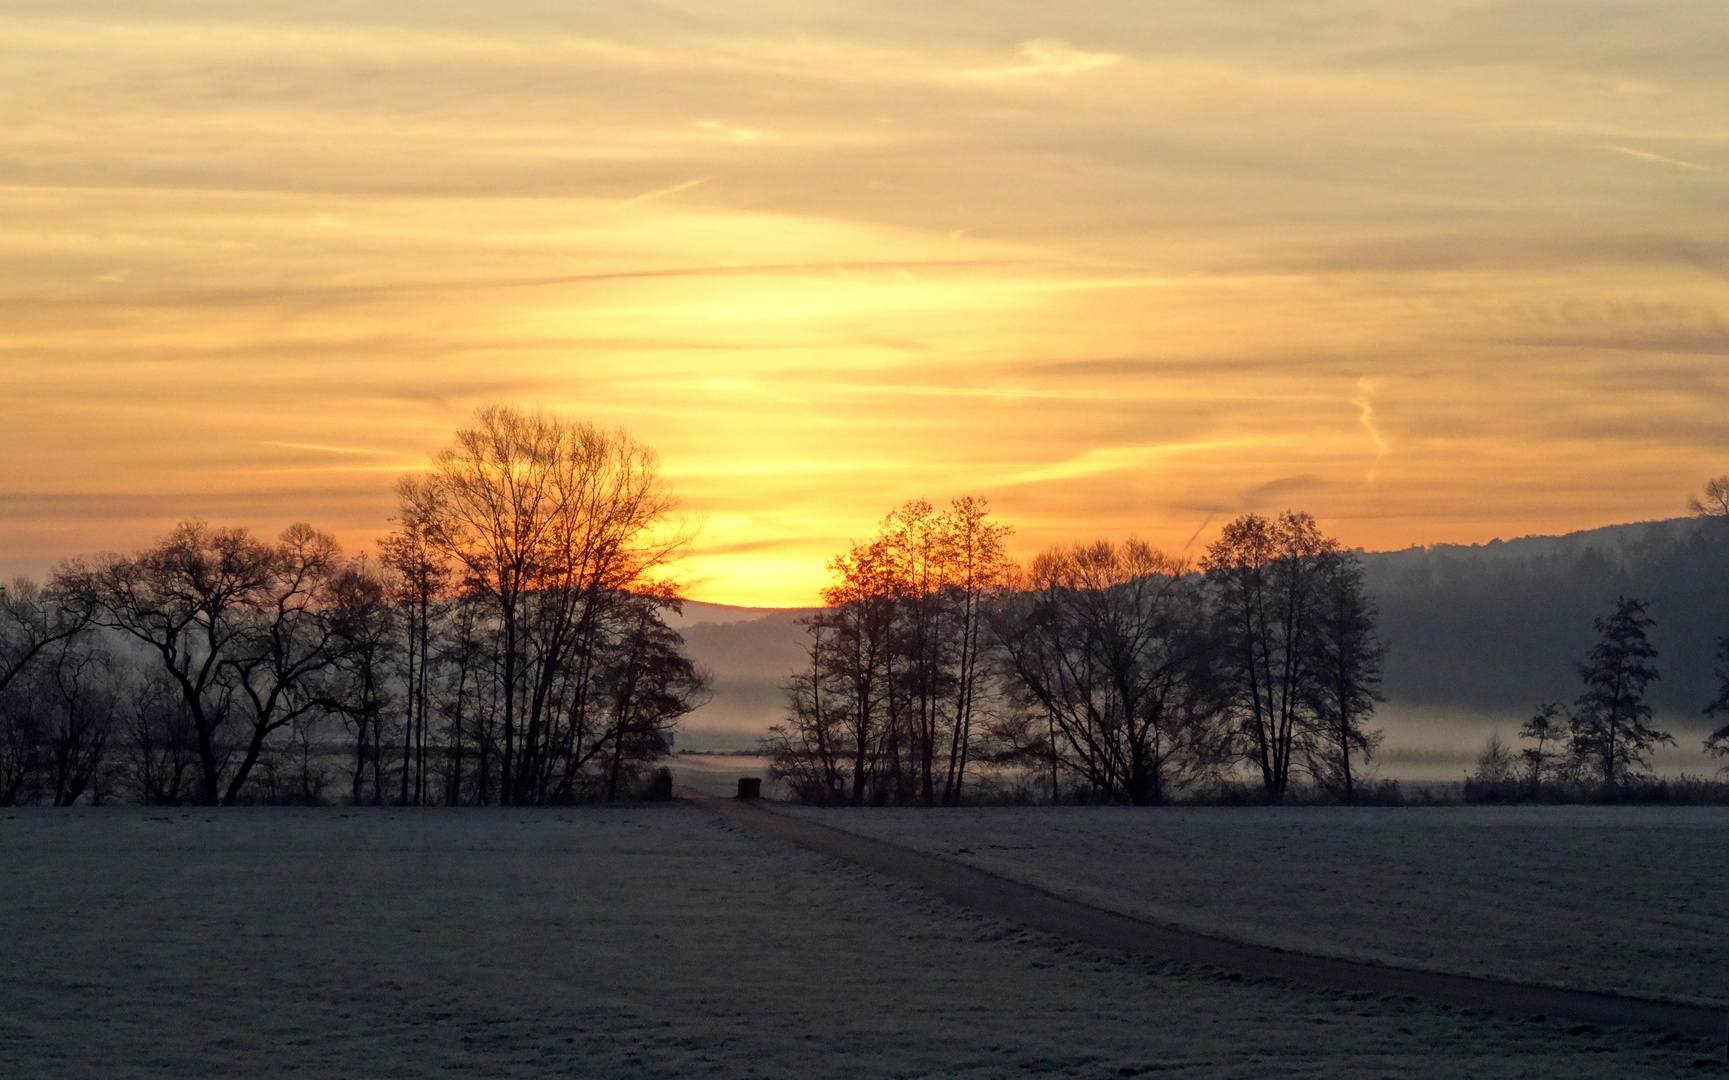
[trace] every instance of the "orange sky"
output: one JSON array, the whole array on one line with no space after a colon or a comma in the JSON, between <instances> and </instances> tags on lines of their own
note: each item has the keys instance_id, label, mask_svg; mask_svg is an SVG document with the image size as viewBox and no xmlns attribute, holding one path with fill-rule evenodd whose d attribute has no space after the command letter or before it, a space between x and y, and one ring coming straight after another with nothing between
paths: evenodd
<instances>
[{"instance_id":1,"label":"orange sky","mask_svg":"<svg viewBox=\"0 0 1729 1080\"><path fill-rule=\"evenodd\" d=\"M1378 548L1548 532L1680 513L1685 495L1729 466L1729 30L1720 3L1462 3L909 3L89 3L22 0L0 14L0 566L36 570L65 554L144 545L184 515L274 531L304 518L363 548L386 528L392 479L436 449L480 402L510 398L625 428L654 447L703 534L685 569L695 598L762 605L813 602L827 558L905 498L985 494L1027 552L1057 540L1132 533L1196 552L1231 514L1306 507L1349 544Z\"/></svg>"}]
</instances>

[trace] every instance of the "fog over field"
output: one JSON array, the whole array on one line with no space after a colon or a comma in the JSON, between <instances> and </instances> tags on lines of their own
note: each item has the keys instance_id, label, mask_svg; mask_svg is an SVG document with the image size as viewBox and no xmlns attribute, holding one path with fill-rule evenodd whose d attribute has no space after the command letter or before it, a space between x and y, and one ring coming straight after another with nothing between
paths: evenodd
<instances>
[{"instance_id":1,"label":"fog over field","mask_svg":"<svg viewBox=\"0 0 1729 1080\"><path fill-rule=\"evenodd\" d=\"M1729 631L1729 521L1685 518L1606 527L1559 536L1363 553L1368 589L1380 611L1379 632L1391 644L1376 725L1387 731L1386 743L1370 767L1385 779L1458 780L1492 732L1511 742L1519 725L1542 701L1570 702L1579 692L1577 665L1594 642L1593 621L1623 595L1647 600L1656 623L1651 635L1662 677L1650 690L1658 725L1675 734L1678 746L1658 748L1653 763L1663 773L1709 774L1717 767L1699 751L1709 726L1701 710L1714 694L1712 652L1717 640ZM803 662L804 632L795 620L808 609L764 610L687 603L682 630L690 653L715 674L714 698L687 718L681 748L744 750L784 712L782 684Z\"/></svg>"}]
</instances>

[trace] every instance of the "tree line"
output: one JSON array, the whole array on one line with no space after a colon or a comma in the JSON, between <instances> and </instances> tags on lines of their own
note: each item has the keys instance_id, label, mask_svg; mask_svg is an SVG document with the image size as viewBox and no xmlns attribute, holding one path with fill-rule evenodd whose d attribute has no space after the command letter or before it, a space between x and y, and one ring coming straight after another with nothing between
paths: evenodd
<instances>
[{"instance_id":1,"label":"tree line","mask_svg":"<svg viewBox=\"0 0 1729 1080\"><path fill-rule=\"evenodd\" d=\"M643 764L664 753L678 720L703 700L707 681L664 618L681 603L662 573L687 545L653 452L621 433L507 405L488 406L421 472L399 483L399 513L376 558L346 556L333 538L304 524L292 525L272 544L241 530L187 521L146 551L66 561L42 588L24 580L0 589L0 803L134 800L151 804L346 801L381 804L518 804L615 797L630 791Z\"/></svg>"},{"instance_id":2,"label":"tree line","mask_svg":"<svg viewBox=\"0 0 1729 1080\"><path fill-rule=\"evenodd\" d=\"M1197 566L1134 540L1053 547L1020 568L1004 556L1005 526L990 521L983 501L963 498L941 513L923 501L906 504L887 516L878 535L836 559L824 609L806 618L808 662L787 686L788 716L765 741L775 775L807 802L930 805L960 801L970 761L1020 765L1046 774L1050 797L1144 804L1164 802L1194 785L1247 768L1260 780L1267 798L1281 801L1294 778L1307 778L1349 801L1357 794L1357 765L1379 745L1380 733L1370 729L1385 646L1377 637L1358 557L1322 532L1309 514L1245 515L1230 523Z\"/></svg>"}]
</instances>

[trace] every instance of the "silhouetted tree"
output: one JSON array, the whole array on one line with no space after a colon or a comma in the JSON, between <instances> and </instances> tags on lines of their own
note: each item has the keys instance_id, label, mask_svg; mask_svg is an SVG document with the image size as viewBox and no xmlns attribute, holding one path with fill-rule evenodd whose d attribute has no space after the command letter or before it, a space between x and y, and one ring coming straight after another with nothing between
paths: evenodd
<instances>
[{"instance_id":1,"label":"silhouetted tree","mask_svg":"<svg viewBox=\"0 0 1729 1080\"><path fill-rule=\"evenodd\" d=\"M616 630L601 664L600 690L606 704L610 730L600 731L594 750L607 753L606 799L616 799L634 763L651 761L667 753L667 738L681 718L702 702L709 680L682 652L683 638L661 620L662 598L634 595L617 597L623 610L611 621ZM573 748L571 774L580 766L585 750L579 743Z\"/></svg>"},{"instance_id":2,"label":"silhouetted tree","mask_svg":"<svg viewBox=\"0 0 1729 1080\"><path fill-rule=\"evenodd\" d=\"M1703 497L1693 496L1689 498L1687 506L1690 513L1700 517L1729 517L1729 475L1724 475L1707 481L1704 487Z\"/></svg>"},{"instance_id":3,"label":"silhouetted tree","mask_svg":"<svg viewBox=\"0 0 1729 1080\"><path fill-rule=\"evenodd\" d=\"M1315 729L1318 674L1316 660L1328 569L1338 557L1338 544L1322 534L1311 515L1286 511L1274 520L1250 513L1229 523L1203 560L1223 640L1223 669L1233 708L1242 754L1259 772L1269 799L1282 800L1289 782L1294 756L1304 736Z\"/></svg>"},{"instance_id":4,"label":"silhouetted tree","mask_svg":"<svg viewBox=\"0 0 1729 1080\"><path fill-rule=\"evenodd\" d=\"M78 603L78 598L59 595L52 591L45 592L29 579L20 577L9 583L0 583L0 694L47 648L80 636L90 624L92 612L88 604Z\"/></svg>"},{"instance_id":5,"label":"silhouetted tree","mask_svg":"<svg viewBox=\"0 0 1729 1080\"><path fill-rule=\"evenodd\" d=\"M1492 733L1478 756L1476 773L1472 778L1474 783L1486 789L1485 793L1493 797L1503 797L1515 780L1516 766L1518 759L1500 738L1498 733Z\"/></svg>"},{"instance_id":6,"label":"silhouetted tree","mask_svg":"<svg viewBox=\"0 0 1729 1080\"><path fill-rule=\"evenodd\" d=\"M660 478L655 454L623 434L539 412L499 405L479 409L473 426L458 432L453 446L439 453L403 513L420 515L428 548L460 569L460 588L486 609L475 643L489 636L496 646L464 653L470 659L492 656L499 726L497 793L504 803L542 802L567 797L578 785L578 772L596 735L609 729L600 695L601 653L621 629L610 620L631 620L636 609L619 598L639 594L660 611L676 602L652 575L687 545L689 533L665 527L674 502ZM489 765L493 749L483 737L478 752ZM481 776L475 787L483 798L490 781Z\"/></svg>"},{"instance_id":7,"label":"silhouetted tree","mask_svg":"<svg viewBox=\"0 0 1729 1080\"><path fill-rule=\"evenodd\" d=\"M1120 547L1107 542L1045 551L1003 597L994 620L993 635L1029 733L1035 733L1041 719L1053 728L1051 752L1064 768L1081 776L1102 799L1140 804L1164 802L1175 788L1209 774L1221 764L1224 749L1216 722L1221 701L1216 695L1203 599L1183 563L1132 539Z\"/></svg>"},{"instance_id":8,"label":"silhouetted tree","mask_svg":"<svg viewBox=\"0 0 1729 1080\"><path fill-rule=\"evenodd\" d=\"M153 548L132 556L107 555L93 565L74 560L55 574L54 593L92 614L93 621L140 643L156 654L160 669L178 689L194 733L199 770L199 801L234 805L272 734L318 706L313 682L335 657L333 631L328 616L330 578L342 563L334 541L305 525L290 526L276 546L259 542L243 529L214 529L202 522L185 522Z\"/></svg>"},{"instance_id":9,"label":"silhouetted tree","mask_svg":"<svg viewBox=\"0 0 1729 1080\"><path fill-rule=\"evenodd\" d=\"M324 706L317 684L322 673L340 658L349 643L342 634L334 582L349 569L334 538L302 523L289 526L269 553L267 573L260 588L238 613L239 630L222 659L246 724L240 759L223 797L223 803L233 806L271 736Z\"/></svg>"},{"instance_id":10,"label":"silhouetted tree","mask_svg":"<svg viewBox=\"0 0 1729 1080\"><path fill-rule=\"evenodd\" d=\"M1579 669L1587 689L1576 701L1569 725L1569 755L1582 773L1594 774L1605 787L1618 784L1649 764L1649 749L1658 743L1675 743L1671 735L1648 726L1653 712L1644 699L1645 688L1659 677L1653 662L1657 654L1646 634L1653 623L1641 601L1622 597L1608 616L1594 620L1599 640Z\"/></svg>"},{"instance_id":11,"label":"silhouetted tree","mask_svg":"<svg viewBox=\"0 0 1729 1080\"><path fill-rule=\"evenodd\" d=\"M828 608L803 622L813 638L809 673L797 673L788 687L789 721L771 732L766 748L775 759L774 773L811 801L836 801L845 785L853 802L950 803L960 800L973 752L975 718L990 685L983 626L986 597L1008 567L1002 544L1009 528L991 521L985 501L967 496L939 512L923 499L907 502L887 515L877 536L830 562L836 582L823 593Z\"/></svg>"},{"instance_id":12,"label":"silhouetted tree","mask_svg":"<svg viewBox=\"0 0 1729 1080\"><path fill-rule=\"evenodd\" d=\"M806 622L813 635L828 634L829 648L813 653L831 700L838 703L826 711L809 714L812 721L834 725L825 729L830 744L845 748L851 802L885 801L892 796L898 764L900 722L904 713L896 684L897 660L894 634L899 613L891 570L880 544L864 544L831 561L830 568L839 580L822 592L827 608Z\"/></svg>"},{"instance_id":13,"label":"silhouetted tree","mask_svg":"<svg viewBox=\"0 0 1729 1080\"><path fill-rule=\"evenodd\" d=\"M42 687L37 692L43 697L48 719L43 735L45 794L55 807L73 806L101 775L121 701L110 656L92 647L86 637L63 638L54 648L50 662L43 665ZM93 791L93 802L100 802L100 796Z\"/></svg>"},{"instance_id":14,"label":"silhouetted tree","mask_svg":"<svg viewBox=\"0 0 1729 1080\"><path fill-rule=\"evenodd\" d=\"M1365 593L1361 560L1352 552L1338 552L1323 562L1318 587L1319 594L1311 646L1314 675L1308 689L1312 696L1313 729L1303 741L1308 771L1315 781L1350 804L1355 797L1353 754L1369 759L1382 740L1383 732L1365 727L1379 701L1384 700L1378 690L1387 646L1377 638L1374 606Z\"/></svg>"},{"instance_id":15,"label":"silhouetted tree","mask_svg":"<svg viewBox=\"0 0 1729 1080\"><path fill-rule=\"evenodd\" d=\"M943 798L945 802L959 802L972 749L975 716L987 686L986 599L1005 579L1010 568L1004 544L1012 528L988 520L988 506L982 498L966 497L955 500L943 520L945 572L941 591L953 611L954 634L957 640L953 655L953 714L950 724L950 744Z\"/></svg>"},{"instance_id":16,"label":"silhouetted tree","mask_svg":"<svg viewBox=\"0 0 1729 1080\"><path fill-rule=\"evenodd\" d=\"M233 712L234 688L224 664L248 629L244 616L264 595L274 569L274 552L242 529L213 529L202 522L185 522L153 549L128 557L110 554L91 566L75 561L58 570L53 587L95 612L97 623L129 636L156 652L162 669L179 689L195 732L202 802L215 806L222 798L233 746L226 737Z\"/></svg>"},{"instance_id":17,"label":"silhouetted tree","mask_svg":"<svg viewBox=\"0 0 1729 1080\"><path fill-rule=\"evenodd\" d=\"M450 583L450 567L433 540L435 502L427 485L418 476L409 476L398 485L400 509L395 530L379 542L382 564L393 572L391 597L400 612L400 675L403 691L403 729L399 801L421 803L428 801L428 741L431 733L435 630Z\"/></svg>"},{"instance_id":18,"label":"silhouetted tree","mask_svg":"<svg viewBox=\"0 0 1729 1080\"><path fill-rule=\"evenodd\" d=\"M806 667L794 673L784 689L787 700L787 719L771 727L763 742L763 750L770 759L769 778L787 784L801 802L822 806L845 801L850 795L841 768L844 748L837 739L846 718L834 710L844 708L845 696L830 691L832 631L827 623L819 616L798 619L810 635L804 649L809 660Z\"/></svg>"},{"instance_id":19,"label":"silhouetted tree","mask_svg":"<svg viewBox=\"0 0 1729 1080\"><path fill-rule=\"evenodd\" d=\"M1704 708L1705 715L1713 717L1729 713L1729 636L1718 640L1716 654L1717 664L1713 671L1718 684L1717 696ZM1713 732L1704 742L1706 752L1717 757L1729 757L1729 724Z\"/></svg>"},{"instance_id":20,"label":"silhouetted tree","mask_svg":"<svg viewBox=\"0 0 1729 1080\"><path fill-rule=\"evenodd\" d=\"M391 604L386 580L365 562L356 562L335 575L330 584L329 623L334 639L333 661L317 689L317 702L326 710L340 716L354 734L354 754L351 762L350 799L356 805L368 800L379 806L386 802L385 763L385 727L394 703L394 673L399 621L397 608ZM371 798L366 797L369 770Z\"/></svg>"},{"instance_id":21,"label":"silhouetted tree","mask_svg":"<svg viewBox=\"0 0 1729 1080\"><path fill-rule=\"evenodd\" d=\"M147 805L173 806L191 799L192 778L197 769L197 738L178 687L163 671L135 671L125 692L120 757L121 780L134 799Z\"/></svg>"},{"instance_id":22,"label":"silhouetted tree","mask_svg":"<svg viewBox=\"0 0 1729 1080\"><path fill-rule=\"evenodd\" d=\"M1544 703L1522 726L1519 733L1521 739L1532 740L1536 744L1521 750L1520 755L1526 766L1525 783L1530 792L1535 793L1541 788L1544 779L1554 775L1560 753L1552 748L1563 745L1569 726L1558 702Z\"/></svg>"}]
</instances>

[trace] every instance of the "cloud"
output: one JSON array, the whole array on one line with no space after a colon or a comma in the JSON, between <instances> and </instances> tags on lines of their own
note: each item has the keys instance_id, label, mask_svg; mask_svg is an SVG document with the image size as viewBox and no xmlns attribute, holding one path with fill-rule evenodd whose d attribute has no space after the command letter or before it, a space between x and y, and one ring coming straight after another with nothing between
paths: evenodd
<instances>
[{"instance_id":1,"label":"cloud","mask_svg":"<svg viewBox=\"0 0 1729 1080\"><path fill-rule=\"evenodd\" d=\"M989 490L1027 548L1107 533L1193 547L1244 499L1299 502L1357 546L1478 539L1670 513L1722 462L1729 251L1720 187L1686 175L1726 169L1719 14L1703 1L1555 18L1541 5L1271 5L1246 20L1229 5L994 6L988 24L966 7L899 0L788 17L786 3L677 14L689 5L408 5L356 0L325 7L172 5L143 20L103 2L67 19L0 14L0 64L11 123L0 127L0 369L12 408L0 438L0 491L123 489L138 503L9 504L0 542L30 529L30 553L145 543L159 516L198 511L227 520L337 520L365 543L390 513L389 476L330 469L392 462L333 449L401 449L405 465L446 441L478 401L513 397L628 430L662 453L669 479L694 512L738 511L698 567L711 595L811 598L829 555L903 499Z\"/></svg>"},{"instance_id":2,"label":"cloud","mask_svg":"<svg viewBox=\"0 0 1729 1080\"><path fill-rule=\"evenodd\" d=\"M1112 66L1121 62L1123 57L1119 54L1082 51L1057 38L1041 38L1025 42L1018 51L1026 63L1015 65L972 69L959 74L962 79L978 83L997 84L1028 78L1051 77L1067 78L1080 73Z\"/></svg>"},{"instance_id":3,"label":"cloud","mask_svg":"<svg viewBox=\"0 0 1729 1080\"><path fill-rule=\"evenodd\" d=\"M1244 446L1256 440L1220 440L1158 445L1099 448L1091 449L1071 459L1016 472L995 481L991 486L1009 486L1077 479L1147 467L1158 461L1181 454L1202 452Z\"/></svg>"},{"instance_id":4,"label":"cloud","mask_svg":"<svg viewBox=\"0 0 1729 1080\"><path fill-rule=\"evenodd\" d=\"M1239 493L1239 503L1245 510L1261 510L1286 501L1288 496L1298 493L1318 491L1329 486L1329 480L1311 474L1285 477L1253 486Z\"/></svg>"}]
</instances>

